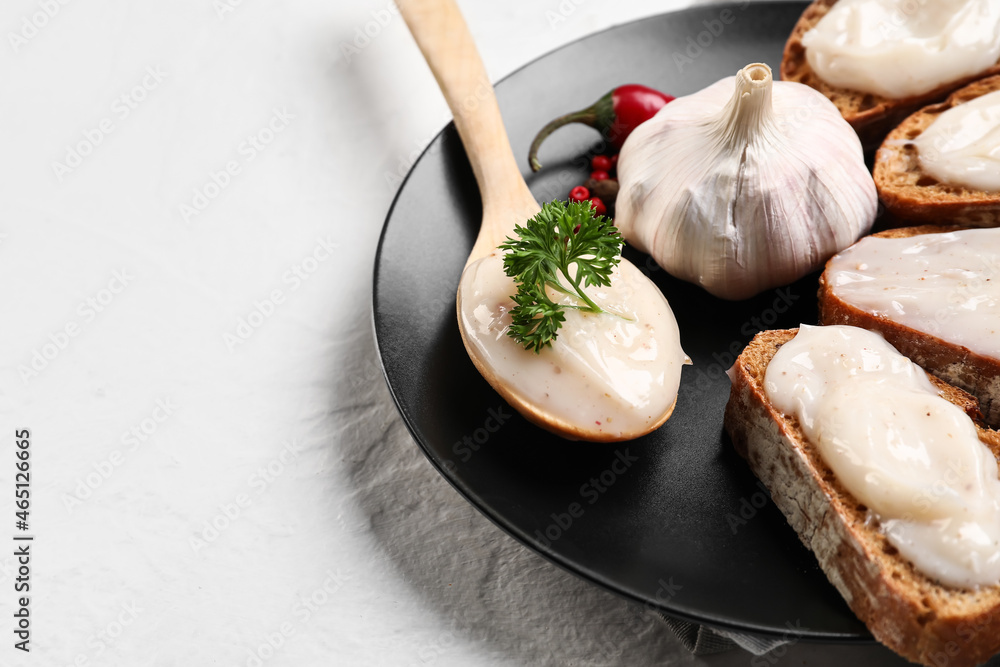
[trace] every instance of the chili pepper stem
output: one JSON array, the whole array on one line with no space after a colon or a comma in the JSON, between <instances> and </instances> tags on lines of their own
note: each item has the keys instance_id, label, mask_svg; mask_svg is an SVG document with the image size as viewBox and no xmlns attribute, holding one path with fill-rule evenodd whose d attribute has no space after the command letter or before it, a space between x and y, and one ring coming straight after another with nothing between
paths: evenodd
<instances>
[{"instance_id":1,"label":"chili pepper stem","mask_svg":"<svg viewBox=\"0 0 1000 667\"><path fill-rule=\"evenodd\" d=\"M537 153L544 140L555 130L568 124L577 123L582 123L595 128L599 119L594 107L592 106L584 109L561 116L551 121L541 129L534 139L529 150L529 161L532 171L536 172L540 170L542 165L537 158Z\"/></svg>"}]
</instances>

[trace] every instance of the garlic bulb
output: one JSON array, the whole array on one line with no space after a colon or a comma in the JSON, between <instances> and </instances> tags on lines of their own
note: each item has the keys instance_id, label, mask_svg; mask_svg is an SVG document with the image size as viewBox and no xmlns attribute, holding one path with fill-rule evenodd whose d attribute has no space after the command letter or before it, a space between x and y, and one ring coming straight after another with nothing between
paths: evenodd
<instances>
[{"instance_id":1,"label":"garlic bulb","mask_svg":"<svg viewBox=\"0 0 1000 667\"><path fill-rule=\"evenodd\" d=\"M616 204L616 223L628 242L650 255L673 276L701 285L713 295L728 299L741 299L793 281L822 266L827 259L848 246L871 228L876 212L877 194L857 136L828 98L805 85L789 82L773 82L769 66L755 63L695 94L676 99L631 134L621 150L618 172L621 187Z\"/></svg>"}]
</instances>

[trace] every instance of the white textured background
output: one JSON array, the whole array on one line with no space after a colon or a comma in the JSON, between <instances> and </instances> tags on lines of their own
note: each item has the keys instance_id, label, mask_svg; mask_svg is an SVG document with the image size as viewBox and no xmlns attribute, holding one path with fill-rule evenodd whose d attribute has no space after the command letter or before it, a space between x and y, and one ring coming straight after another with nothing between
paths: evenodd
<instances>
[{"instance_id":1,"label":"white textured background","mask_svg":"<svg viewBox=\"0 0 1000 667\"><path fill-rule=\"evenodd\" d=\"M832 664L885 657L879 650L802 646L760 659L738 652L699 661L687 656L667 631L624 601L562 572L508 538L462 500L429 466L402 426L378 369L370 325L371 278L376 241L399 178L450 116L402 21L384 0L173 0L169 2L6 0L0 10L0 424L0 543L13 544L13 431L32 431L32 653L13 650L13 547L0 549L0 665L395 665ZM564 43L614 24L685 6L684 1L524 0L502 2L461 1L493 80Z\"/></svg>"}]
</instances>

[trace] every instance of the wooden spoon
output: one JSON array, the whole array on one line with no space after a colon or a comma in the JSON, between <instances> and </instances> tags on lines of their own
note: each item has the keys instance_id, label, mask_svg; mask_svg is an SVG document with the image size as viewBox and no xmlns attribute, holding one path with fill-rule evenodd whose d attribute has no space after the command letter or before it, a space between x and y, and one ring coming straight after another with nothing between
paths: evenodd
<instances>
[{"instance_id":1,"label":"wooden spoon","mask_svg":"<svg viewBox=\"0 0 1000 667\"><path fill-rule=\"evenodd\" d=\"M470 161L482 198L483 216L480 230L464 268L498 251L497 247L513 234L515 225L523 224L541 210L525 182L512 151L494 92L470 32L454 0L401 0L397 6L430 67L453 114L455 125ZM671 414L673 407L642 432L614 436L593 427L569 422L541 408L500 377L486 359L480 357L463 324L460 289L457 300L460 331L466 350L477 369L495 390L515 409L532 423L568 439L602 441L627 439L639 436L661 425Z\"/></svg>"}]
</instances>

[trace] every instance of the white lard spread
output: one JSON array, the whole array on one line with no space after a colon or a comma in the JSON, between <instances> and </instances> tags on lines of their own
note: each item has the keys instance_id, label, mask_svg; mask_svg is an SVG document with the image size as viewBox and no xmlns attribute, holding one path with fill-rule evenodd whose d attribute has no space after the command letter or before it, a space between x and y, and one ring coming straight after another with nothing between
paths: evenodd
<instances>
[{"instance_id":1,"label":"white lard spread","mask_svg":"<svg viewBox=\"0 0 1000 667\"><path fill-rule=\"evenodd\" d=\"M928 234L905 238L889 238L867 237L832 258L827 267L826 278L834 295L865 312L886 317L904 325L966 348L983 356L1000 358L1000 229L971 229L957 232Z\"/></svg>"},{"instance_id":2,"label":"white lard spread","mask_svg":"<svg viewBox=\"0 0 1000 667\"><path fill-rule=\"evenodd\" d=\"M808 63L821 79L830 84L895 99L923 94L949 82L983 72L1000 60L1000 3L996 0L839 0L831 9L802 39Z\"/></svg>"},{"instance_id":3,"label":"white lard spread","mask_svg":"<svg viewBox=\"0 0 1000 667\"><path fill-rule=\"evenodd\" d=\"M806 437L817 449L846 489L874 514L890 542L925 575L952 587L969 588L1000 583L1000 483L996 458L978 438L974 423L961 409L941 398L923 370L901 355L876 333L848 326L802 327L796 337L780 348L767 368L764 389L776 408L797 418Z\"/></svg>"},{"instance_id":4,"label":"white lard spread","mask_svg":"<svg viewBox=\"0 0 1000 667\"><path fill-rule=\"evenodd\" d=\"M587 287L587 295L608 313L589 313L566 308L565 320L554 343L537 354L516 343L507 333L516 285L503 271L502 253L497 251L467 267L459 285L460 317L473 353L518 393L552 415L590 430L616 435L646 430L657 422L676 401L682 366L690 361L681 348L677 324L672 311L659 289L625 258L614 271L611 287ZM549 289L549 295L555 302L576 303L572 298Z\"/></svg>"},{"instance_id":5,"label":"white lard spread","mask_svg":"<svg viewBox=\"0 0 1000 667\"><path fill-rule=\"evenodd\" d=\"M944 112L913 141L917 149L919 161L924 171L939 181L989 192L1000 191L1000 90L958 105Z\"/></svg>"}]
</instances>

